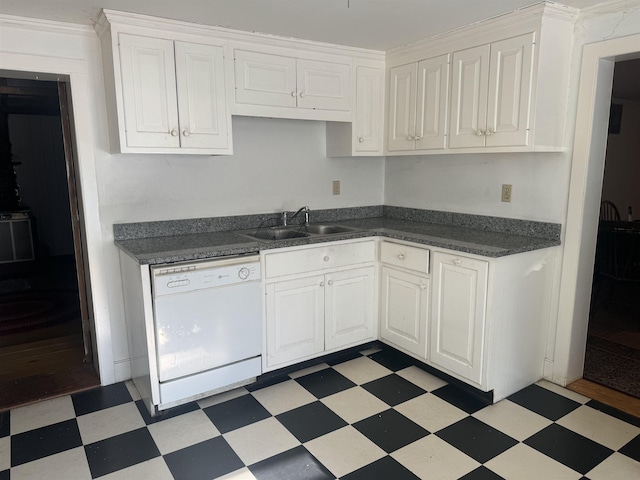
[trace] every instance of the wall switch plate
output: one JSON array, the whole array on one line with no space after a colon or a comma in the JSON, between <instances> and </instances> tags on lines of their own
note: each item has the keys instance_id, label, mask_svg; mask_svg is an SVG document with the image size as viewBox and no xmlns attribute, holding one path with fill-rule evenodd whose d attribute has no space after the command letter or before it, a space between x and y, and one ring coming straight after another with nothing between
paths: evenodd
<instances>
[{"instance_id":1,"label":"wall switch plate","mask_svg":"<svg viewBox=\"0 0 640 480\"><path fill-rule=\"evenodd\" d=\"M333 195L340 195L340 180L334 180L332 183L332 189Z\"/></svg>"},{"instance_id":2,"label":"wall switch plate","mask_svg":"<svg viewBox=\"0 0 640 480\"><path fill-rule=\"evenodd\" d=\"M512 185L510 184L503 184L502 186L501 201L504 202L511 202L512 192Z\"/></svg>"}]
</instances>

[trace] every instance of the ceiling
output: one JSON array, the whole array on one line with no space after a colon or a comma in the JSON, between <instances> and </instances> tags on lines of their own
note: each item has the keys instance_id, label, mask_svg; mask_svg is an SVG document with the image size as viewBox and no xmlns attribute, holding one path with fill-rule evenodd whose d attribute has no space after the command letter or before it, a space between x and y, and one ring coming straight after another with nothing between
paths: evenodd
<instances>
[{"instance_id":1,"label":"ceiling","mask_svg":"<svg viewBox=\"0 0 640 480\"><path fill-rule=\"evenodd\" d=\"M100 10L104 8L236 29L380 50L387 50L485 19L497 16L539 2L539 0L54 0L0 0L0 14L6 14L90 25L94 23ZM563 4L582 9L603 2L603 0L558 0Z\"/></svg>"}]
</instances>

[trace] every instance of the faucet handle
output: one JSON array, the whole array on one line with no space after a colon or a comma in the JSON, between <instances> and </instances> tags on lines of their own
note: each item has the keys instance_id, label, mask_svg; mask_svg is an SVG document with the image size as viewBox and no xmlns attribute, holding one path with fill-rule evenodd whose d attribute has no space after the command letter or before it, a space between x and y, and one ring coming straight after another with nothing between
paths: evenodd
<instances>
[{"instance_id":1,"label":"faucet handle","mask_svg":"<svg viewBox=\"0 0 640 480\"><path fill-rule=\"evenodd\" d=\"M287 211L283 211L281 214L282 227L283 226L287 226L288 222L288 213Z\"/></svg>"}]
</instances>

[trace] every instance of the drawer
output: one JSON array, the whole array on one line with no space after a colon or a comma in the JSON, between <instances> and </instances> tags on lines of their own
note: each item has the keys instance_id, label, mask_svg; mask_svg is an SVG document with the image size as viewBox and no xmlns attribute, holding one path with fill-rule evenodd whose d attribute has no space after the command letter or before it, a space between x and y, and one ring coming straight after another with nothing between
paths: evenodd
<instances>
[{"instance_id":1,"label":"drawer","mask_svg":"<svg viewBox=\"0 0 640 480\"><path fill-rule=\"evenodd\" d=\"M266 253L265 258L265 278L270 278L288 275L312 272L375 261L375 241L370 241L345 244L337 244L327 243L307 249L274 253Z\"/></svg>"},{"instance_id":2,"label":"drawer","mask_svg":"<svg viewBox=\"0 0 640 480\"><path fill-rule=\"evenodd\" d=\"M381 241L380 257L382 262L391 265L417 271L423 273L429 273L429 250L391 242Z\"/></svg>"}]
</instances>

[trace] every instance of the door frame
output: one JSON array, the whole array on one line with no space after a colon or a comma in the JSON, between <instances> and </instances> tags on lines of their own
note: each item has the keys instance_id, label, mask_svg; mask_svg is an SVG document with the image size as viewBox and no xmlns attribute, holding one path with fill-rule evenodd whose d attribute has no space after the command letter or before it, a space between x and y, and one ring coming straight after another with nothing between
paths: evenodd
<instances>
[{"instance_id":1,"label":"door frame","mask_svg":"<svg viewBox=\"0 0 640 480\"><path fill-rule=\"evenodd\" d=\"M115 379L107 289L108 266L103 255L101 225L94 147L96 143L94 137L94 124L92 108L96 100L91 93L91 84L96 82L89 76L89 66L86 60L51 56L45 56L5 52L0 52L0 70L3 76L67 82L72 99L71 115L73 124L71 131L74 142L78 169L77 178L80 184L80 201L82 205L82 215L80 220L84 227L86 246L84 259L90 267L88 281L92 288L89 305L93 360L103 385L115 383Z\"/></svg>"},{"instance_id":2,"label":"door frame","mask_svg":"<svg viewBox=\"0 0 640 480\"><path fill-rule=\"evenodd\" d=\"M604 171L611 92L615 62L639 57L640 33L585 45L583 49L570 179L570 183L560 286L558 316L553 362L552 381L561 385L565 385L582 377L584 365L599 212Z\"/></svg>"}]
</instances>

